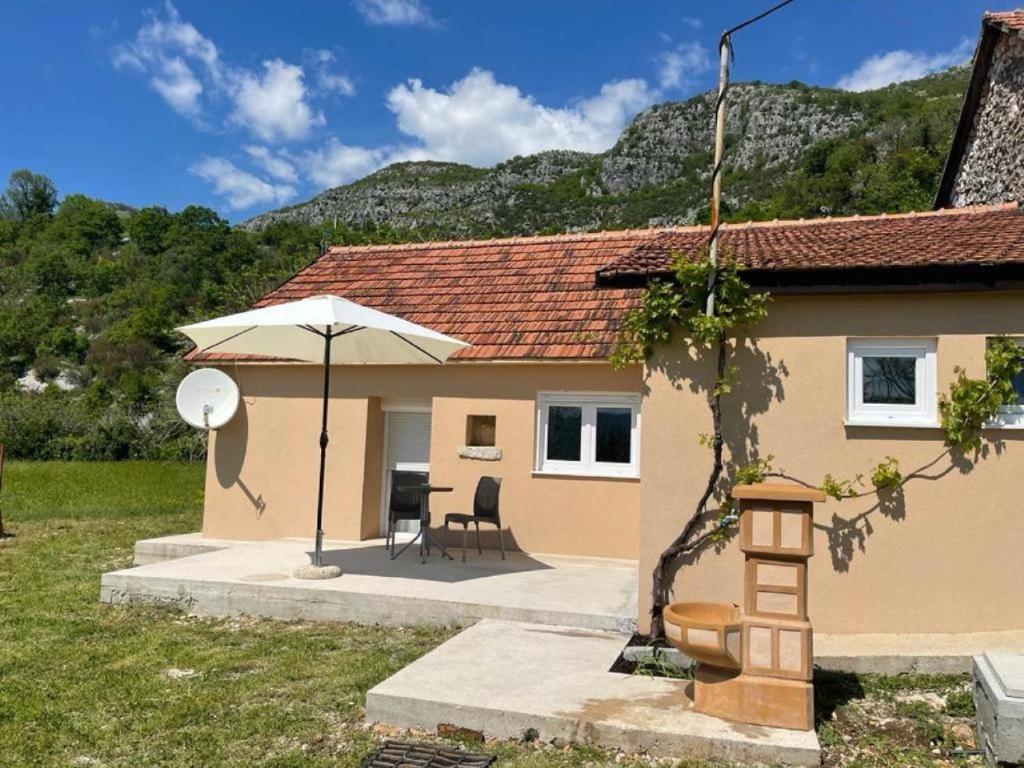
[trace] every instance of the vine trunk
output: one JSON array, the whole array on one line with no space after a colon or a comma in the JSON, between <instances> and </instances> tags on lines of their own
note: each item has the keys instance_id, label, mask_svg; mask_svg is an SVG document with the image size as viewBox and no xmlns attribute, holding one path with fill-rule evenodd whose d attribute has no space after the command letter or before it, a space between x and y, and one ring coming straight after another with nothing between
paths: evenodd
<instances>
[{"instance_id":1,"label":"vine trunk","mask_svg":"<svg viewBox=\"0 0 1024 768\"><path fill-rule=\"evenodd\" d=\"M662 610L668 604L673 584L673 569L677 560L703 542L706 537L697 535L705 518L707 506L721 478L724 465L723 458L724 439L722 429L721 399L722 395L722 385L725 379L728 348L725 331L718 333L713 344L716 356L716 377L709 398L713 429L712 438L713 463L706 486L690 517L679 534L659 557L652 574L651 640L661 640L664 635Z\"/></svg>"}]
</instances>

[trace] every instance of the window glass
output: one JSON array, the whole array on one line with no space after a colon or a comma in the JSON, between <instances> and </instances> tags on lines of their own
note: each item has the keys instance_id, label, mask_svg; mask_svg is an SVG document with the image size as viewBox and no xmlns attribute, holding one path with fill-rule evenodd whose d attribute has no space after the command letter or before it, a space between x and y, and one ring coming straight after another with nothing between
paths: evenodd
<instances>
[{"instance_id":1,"label":"window glass","mask_svg":"<svg viewBox=\"0 0 1024 768\"><path fill-rule=\"evenodd\" d=\"M631 460L631 442L632 412L630 408L614 407L597 407L596 412L596 434L595 457L596 462L619 463L629 464Z\"/></svg>"},{"instance_id":2,"label":"window glass","mask_svg":"<svg viewBox=\"0 0 1024 768\"><path fill-rule=\"evenodd\" d=\"M580 393L537 393L537 421L536 470L543 473L619 477L639 477L638 461L640 397L632 394Z\"/></svg>"},{"instance_id":3,"label":"window glass","mask_svg":"<svg viewBox=\"0 0 1024 768\"><path fill-rule=\"evenodd\" d=\"M995 424L1003 426L1024 427L1024 370L1011 378L1011 383L1016 396L1000 407L1000 416L995 420ZM1015 338L1016 343L1024 346L1024 338Z\"/></svg>"},{"instance_id":4,"label":"window glass","mask_svg":"<svg viewBox=\"0 0 1024 768\"><path fill-rule=\"evenodd\" d=\"M583 412L581 407L571 406L549 405L546 454L547 460L562 461L579 461L581 457L581 443Z\"/></svg>"},{"instance_id":5,"label":"window glass","mask_svg":"<svg viewBox=\"0 0 1024 768\"><path fill-rule=\"evenodd\" d=\"M1017 395L1016 404L1024 404L1024 370L1013 377L1012 381L1014 389Z\"/></svg>"},{"instance_id":6,"label":"window glass","mask_svg":"<svg viewBox=\"0 0 1024 768\"><path fill-rule=\"evenodd\" d=\"M862 378L863 402L867 404L880 404L913 405L916 401L916 358L896 356L864 356L863 361L863 374Z\"/></svg>"}]
</instances>

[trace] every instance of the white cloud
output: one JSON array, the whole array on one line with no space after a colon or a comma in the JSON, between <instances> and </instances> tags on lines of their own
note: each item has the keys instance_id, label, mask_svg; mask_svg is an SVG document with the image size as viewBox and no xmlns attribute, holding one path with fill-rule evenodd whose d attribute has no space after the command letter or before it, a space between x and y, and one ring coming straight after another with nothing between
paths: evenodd
<instances>
[{"instance_id":1,"label":"white cloud","mask_svg":"<svg viewBox=\"0 0 1024 768\"><path fill-rule=\"evenodd\" d=\"M149 11L145 22L132 41L115 47L112 60L116 68L132 70L149 75L150 86L177 112L192 119L200 126L206 125L207 111L214 106L232 105L228 121L244 126L263 141L295 140L305 138L313 128L325 124L324 116L311 105L303 68L277 59L264 61L261 72L230 66L224 62L216 45L182 17L169 1L165 7L165 18ZM340 92L354 91L351 81L343 75L333 75L325 81L324 89Z\"/></svg>"},{"instance_id":2,"label":"white cloud","mask_svg":"<svg viewBox=\"0 0 1024 768\"><path fill-rule=\"evenodd\" d=\"M251 145L244 147L244 150L254 162L266 172L276 179L293 184L298 183L299 179L296 168L289 158L279 153L275 154L268 147Z\"/></svg>"},{"instance_id":3,"label":"white cloud","mask_svg":"<svg viewBox=\"0 0 1024 768\"><path fill-rule=\"evenodd\" d=\"M420 26L427 27L434 26L436 22L427 6L420 0L354 0L354 5L357 10L369 24L378 25L401 26Z\"/></svg>"},{"instance_id":4,"label":"white cloud","mask_svg":"<svg viewBox=\"0 0 1024 768\"><path fill-rule=\"evenodd\" d=\"M385 147L371 148L345 145L333 137L324 147L304 153L302 157L302 165L310 180L322 188L332 187L347 183L366 175L392 161L397 156L393 149Z\"/></svg>"},{"instance_id":5,"label":"white cloud","mask_svg":"<svg viewBox=\"0 0 1024 768\"><path fill-rule=\"evenodd\" d=\"M334 52L328 49L319 49L317 50L308 50L303 54L311 69L315 74L316 87L321 94L338 94L344 96L354 96L356 92L355 81L346 74L331 71L336 59Z\"/></svg>"},{"instance_id":6,"label":"white cloud","mask_svg":"<svg viewBox=\"0 0 1024 768\"><path fill-rule=\"evenodd\" d=\"M853 91L863 91L922 77L928 74L962 63L970 57L973 47L969 40L964 39L951 51L929 54L902 50L898 50L875 54L864 61L857 69L841 78L837 84L837 88Z\"/></svg>"},{"instance_id":7,"label":"white cloud","mask_svg":"<svg viewBox=\"0 0 1024 768\"><path fill-rule=\"evenodd\" d=\"M285 184L272 184L236 166L227 159L219 157L204 157L189 168L190 172L211 184L214 192L226 198L228 205L234 209L244 209L259 204L284 204L295 196L296 192L293 187Z\"/></svg>"},{"instance_id":8,"label":"white cloud","mask_svg":"<svg viewBox=\"0 0 1024 768\"><path fill-rule=\"evenodd\" d=\"M696 76L706 72L710 67L710 57L707 49L700 42L693 41L681 43L668 51L661 52L655 59L658 65L658 80L662 89L679 89L686 88L692 85Z\"/></svg>"},{"instance_id":9,"label":"white cloud","mask_svg":"<svg viewBox=\"0 0 1024 768\"><path fill-rule=\"evenodd\" d=\"M694 30L698 30L703 28L703 21L698 17L687 16L683 16L681 20L687 26Z\"/></svg>"},{"instance_id":10,"label":"white cloud","mask_svg":"<svg viewBox=\"0 0 1024 768\"><path fill-rule=\"evenodd\" d=\"M636 113L649 106L660 97L658 93L650 90L646 81L642 79L626 79L603 84L598 95L579 102L577 110L583 119L578 135L583 140L580 145L570 148L590 151L603 151L615 143L626 124ZM574 117L573 110L559 110Z\"/></svg>"},{"instance_id":11,"label":"white cloud","mask_svg":"<svg viewBox=\"0 0 1024 768\"><path fill-rule=\"evenodd\" d=\"M324 125L326 121L322 113L314 111L307 101L307 94L302 67L286 63L278 58L263 62L264 70L262 74L247 72L237 73L237 86L234 94L235 108L230 119L248 128L264 141L297 140L305 138L313 128Z\"/></svg>"},{"instance_id":12,"label":"white cloud","mask_svg":"<svg viewBox=\"0 0 1024 768\"><path fill-rule=\"evenodd\" d=\"M222 76L222 67L217 47L191 24L183 20L174 5L166 3L167 19L163 19L149 11L147 20L132 42L116 46L113 52L113 62L116 68L126 68L149 74L151 87L178 113L194 119L201 114L200 98L205 88L192 65L201 70L206 78L218 84Z\"/></svg>"},{"instance_id":13,"label":"white cloud","mask_svg":"<svg viewBox=\"0 0 1024 768\"><path fill-rule=\"evenodd\" d=\"M327 72L319 72L317 78L318 87L325 92L331 92L346 96L354 96L356 92L355 85L351 78L344 74Z\"/></svg>"},{"instance_id":14,"label":"white cloud","mask_svg":"<svg viewBox=\"0 0 1024 768\"><path fill-rule=\"evenodd\" d=\"M418 141L417 148L403 152L408 157L420 156L487 166L517 154L524 155L550 149L604 150L613 144L629 116L652 103L655 97L643 80L623 80L604 85L598 95L563 108L552 108L541 105L514 86L500 83L489 70L473 69L468 75L441 92L427 87L417 78L391 89L386 102L396 116L399 130Z\"/></svg>"},{"instance_id":15,"label":"white cloud","mask_svg":"<svg viewBox=\"0 0 1024 768\"><path fill-rule=\"evenodd\" d=\"M180 57L166 61L159 73L153 75L150 82L152 86L174 110L185 116L198 117L200 110L199 98L203 91L203 86L188 65Z\"/></svg>"}]
</instances>

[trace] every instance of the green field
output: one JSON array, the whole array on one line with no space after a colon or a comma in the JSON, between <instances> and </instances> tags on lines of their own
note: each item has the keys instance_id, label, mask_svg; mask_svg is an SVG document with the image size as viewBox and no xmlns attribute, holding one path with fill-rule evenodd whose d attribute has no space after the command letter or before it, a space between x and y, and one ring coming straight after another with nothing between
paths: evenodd
<instances>
[{"instance_id":1,"label":"green field","mask_svg":"<svg viewBox=\"0 0 1024 768\"><path fill-rule=\"evenodd\" d=\"M0 507L10 537L0 541L0 766L356 766L385 734L361 725L366 690L443 641L449 633L436 629L197 619L153 607L103 605L98 602L100 573L129 565L136 539L198 529L201 508L202 466L176 463L10 463L6 467ZM830 766L981 765L976 757L957 757L957 749L971 746L971 708L966 681L957 677L859 678L849 675L822 675L818 685L821 736ZM499 754L501 767L647 765L589 748L542 744L490 743L472 748Z\"/></svg>"}]
</instances>

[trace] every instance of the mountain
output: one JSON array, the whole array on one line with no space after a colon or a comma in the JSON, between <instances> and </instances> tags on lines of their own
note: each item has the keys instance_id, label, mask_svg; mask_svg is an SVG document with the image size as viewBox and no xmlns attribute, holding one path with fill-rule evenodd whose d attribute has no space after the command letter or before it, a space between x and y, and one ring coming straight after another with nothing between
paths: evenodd
<instances>
[{"instance_id":1,"label":"mountain","mask_svg":"<svg viewBox=\"0 0 1024 768\"><path fill-rule=\"evenodd\" d=\"M279 222L415 232L417 237L448 238L510 235L692 223L706 217L715 94L710 91L685 101L659 103L634 118L611 149L599 154L555 150L512 159L487 170L444 161L395 163L351 184L327 190L307 202L262 214L243 223L241 227L255 232ZM752 219L868 213L929 208L970 73L964 66L874 91L854 93L791 82L787 84L741 83L730 87L727 118L727 170L724 182L724 209L728 218Z\"/></svg>"}]
</instances>

